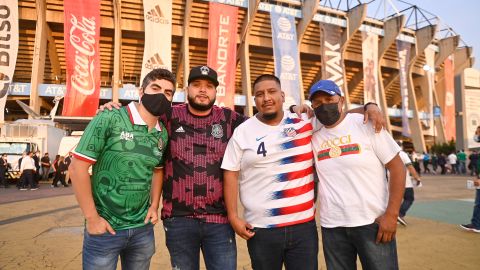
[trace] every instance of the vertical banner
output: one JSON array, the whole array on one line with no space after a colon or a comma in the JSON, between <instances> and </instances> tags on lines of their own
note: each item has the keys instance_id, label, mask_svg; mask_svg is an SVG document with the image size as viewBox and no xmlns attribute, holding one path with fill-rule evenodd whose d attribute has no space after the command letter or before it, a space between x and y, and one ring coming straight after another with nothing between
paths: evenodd
<instances>
[{"instance_id":1,"label":"vertical banner","mask_svg":"<svg viewBox=\"0 0 480 270\"><path fill-rule=\"evenodd\" d=\"M211 67L217 71L219 84L217 88L217 94L216 103L220 106L234 109L235 82L236 64L236 46L238 7L210 2L209 5L209 24L207 65Z\"/></svg>"},{"instance_id":2,"label":"vertical banner","mask_svg":"<svg viewBox=\"0 0 480 270\"><path fill-rule=\"evenodd\" d=\"M278 14L273 8L270 15L272 30L272 39L274 55L275 71L275 75L280 79L283 90L285 94L285 99L284 108L294 104L300 104L301 100L300 96L301 90L299 86L299 79L300 68L295 19L292 15L284 14Z\"/></svg>"},{"instance_id":3,"label":"vertical banner","mask_svg":"<svg viewBox=\"0 0 480 270\"><path fill-rule=\"evenodd\" d=\"M447 140L456 139L455 111L455 106L454 83L454 73L453 60L454 62L453 56L449 56L444 62L445 84L445 106L444 110L445 131Z\"/></svg>"},{"instance_id":4,"label":"vertical banner","mask_svg":"<svg viewBox=\"0 0 480 270\"><path fill-rule=\"evenodd\" d=\"M63 105L63 110L62 115L67 116L94 116L99 104L100 84L100 52L99 48L100 36L100 0L64 0L64 36L67 78L66 83L66 92Z\"/></svg>"},{"instance_id":5,"label":"vertical banner","mask_svg":"<svg viewBox=\"0 0 480 270\"><path fill-rule=\"evenodd\" d=\"M342 58L341 45L341 36L342 32L340 26L330 24L320 23L321 37L320 43L321 41L322 73L322 79L333 80L345 94L348 89L346 89L344 73L344 63Z\"/></svg>"},{"instance_id":6,"label":"vertical banner","mask_svg":"<svg viewBox=\"0 0 480 270\"><path fill-rule=\"evenodd\" d=\"M362 48L363 68L364 90L364 104L370 102L374 102L380 105L380 97L378 81L378 35L368 32L362 32Z\"/></svg>"},{"instance_id":7,"label":"vertical banner","mask_svg":"<svg viewBox=\"0 0 480 270\"><path fill-rule=\"evenodd\" d=\"M171 70L171 48L172 26L172 0L143 0L145 33L145 39L140 85L142 82L144 77L153 69L160 68Z\"/></svg>"},{"instance_id":8,"label":"vertical banner","mask_svg":"<svg viewBox=\"0 0 480 270\"><path fill-rule=\"evenodd\" d=\"M433 105L434 107L433 97L433 93L435 86L434 75L435 77L435 52L432 48L428 47L425 49L425 53L426 65L429 67L424 70L426 74L428 83L427 94L426 101L427 99L426 111L429 115L428 122L428 134L433 135L434 124Z\"/></svg>"},{"instance_id":9,"label":"vertical banner","mask_svg":"<svg viewBox=\"0 0 480 270\"><path fill-rule=\"evenodd\" d=\"M409 107L408 86L407 82L408 78L408 62L410 58L410 52L411 44L403 41L397 40L397 49L399 64L399 68L400 88L402 100L402 135L408 137L412 136L410 131L408 115Z\"/></svg>"},{"instance_id":10,"label":"vertical banner","mask_svg":"<svg viewBox=\"0 0 480 270\"><path fill-rule=\"evenodd\" d=\"M18 2L17 0L0 0L0 111L0 124L4 122L4 113L8 94L9 86L12 82L15 68L19 45Z\"/></svg>"},{"instance_id":11,"label":"vertical banner","mask_svg":"<svg viewBox=\"0 0 480 270\"><path fill-rule=\"evenodd\" d=\"M480 127L480 91L476 89L474 90L465 90L465 104L466 122L467 120L466 126L467 148L471 149L474 148L480 148L480 141L478 137L476 137L477 128Z\"/></svg>"}]
</instances>

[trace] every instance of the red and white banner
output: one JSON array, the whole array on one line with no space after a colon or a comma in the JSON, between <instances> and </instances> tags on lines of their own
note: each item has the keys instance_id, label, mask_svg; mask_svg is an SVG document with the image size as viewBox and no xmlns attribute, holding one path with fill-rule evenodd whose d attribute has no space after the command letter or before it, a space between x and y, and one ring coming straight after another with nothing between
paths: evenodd
<instances>
[{"instance_id":1,"label":"red and white banner","mask_svg":"<svg viewBox=\"0 0 480 270\"><path fill-rule=\"evenodd\" d=\"M217 71L219 84L217 88L217 97L216 102L219 106L228 107L234 109L235 82L236 64L236 46L238 7L210 2L209 5L209 28L207 65Z\"/></svg>"},{"instance_id":2,"label":"red and white banner","mask_svg":"<svg viewBox=\"0 0 480 270\"><path fill-rule=\"evenodd\" d=\"M19 27L18 4L18 0L0 0L0 123L4 123L4 117L5 107L7 99L9 87L12 82L15 68L19 44Z\"/></svg>"},{"instance_id":3,"label":"red and white banner","mask_svg":"<svg viewBox=\"0 0 480 270\"><path fill-rule=\"evenodd\" d=\"M434 135L434 123L433 108L434 104L433 99L433 93L435 86L435 50L428 46L425 50L425 59L427 67L425 71L427 78L428 86L426 96L426 100L427 102L425 110L429 114L428 123L428 130L424 131L424 134L432 136ZM425 91L424 94L425 96Z\"/></svg>"},{"instance_id":4,"label":"red and white banner","mask_svg":"<svg viewBox=\"0 0 480 270\"><path fill-rule=\"evenodd\" d=\"M364 90L364 104L370 102L374 102L380 105L380 98L378 80L378 35L368 32L362 32L362 48L363 68Z\"/></svg>"},{"instance_id":5,"label":"red and white banner","mask_svg":"<svg viewBox=\"0 0 480 270\"><path fill-rule=\"evenodd\" d=\"M455 104L454 81L454 71L453 60L454 62L453 56L449 56L444 62L445 82L445 103L443 113L444 111L445 131L447 140L455 140L456 136L455 111Z\"/></svg>"},{"instance_id":6,"label":"red and white banner","mask_svg":"<svg viewBox=\"0 0 480 270\"><path fill-rule=\"evenodd\" d=\"M161 68L171 70L172 65L171 54L172 21L172 0L143 0L145 34L144 51L141 74L140 84L142 84L144 78L152 69Z\"/></svg>"},{"instance_id":7,"label":"red and white banner","mask_svg":"<svg viewBox=\"0 0 480 270\"><path fill-rule=\"evenodd\" d=\"M100 0L64 0L64 36L67 78L66 83L67 87L63 105L63 110L62 115L67 116L94 116L99 104L100 84L100 52L99 48L100 36Z\"/></svg>"}]
</instances>

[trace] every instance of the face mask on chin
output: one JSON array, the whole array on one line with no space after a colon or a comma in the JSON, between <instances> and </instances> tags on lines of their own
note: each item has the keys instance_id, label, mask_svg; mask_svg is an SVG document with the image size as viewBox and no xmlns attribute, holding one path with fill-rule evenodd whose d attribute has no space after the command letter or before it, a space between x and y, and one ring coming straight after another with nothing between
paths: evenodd
<instances>
[{"instance_id":1,"label":"face mask on chin","mask_svg":"<svg viewBox=\"0 0 480 270\"><path fill-rule=\"evenodd\" d=\"M160 93L156 94L150 94L144 93L141 98L141 103L145 108L148 112L157 117L159 117L166 114L167 118L170 118L171 112L171 102L166 98L164 94Z\"/></svg>"},{"instance_id":2,"label":"face mask on chin","mask_svg":"<svg viewBox=\"0 0 480 270\"><path fill-rule=\"evenodd\" d=\"M329 104L323 104L318 107L314 109L314 112L316 117L320 122L321 123L326 126L330 126L336 123L340 118L340 112L338 108L338 103L331 103Z\"/></svg>"}]
</instances>

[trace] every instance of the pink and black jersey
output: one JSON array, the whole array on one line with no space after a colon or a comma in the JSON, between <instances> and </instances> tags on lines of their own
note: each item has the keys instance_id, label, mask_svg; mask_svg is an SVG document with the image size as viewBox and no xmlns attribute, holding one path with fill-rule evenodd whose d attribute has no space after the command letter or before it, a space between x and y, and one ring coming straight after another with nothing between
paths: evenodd
<instances>
[{"instance_id":1,"label":"pink and black jersey","mask_svg":"<svg viewBox=\"0 0 480 270\"><path fill-rule=\"evenodd\" d=\"M223 170L240 171L240 198L245 209L244 216L246 221L255 227L266 228L279 227L303 223L314 219L314 201L313 156L311 144L312 126L310 122L299 119L295 115L284 112L285 116L280 124L276 126L271 126L263 123L255 117L251 118L235 130L234 134L228 145L222 165Z\"/></svg>"},{"instance_id":2,"label":"pink and black jersey","mask_svg":"<svg viewBox=\"0 0 480 270\"><path fill-rule=\"evenodd\" d=\"M227 108L213 107L211 113L206 116L197 116L190 113L186 104L172 106L172 115L166 126L168 131L169 143L165 168L165 175L163 187L163 200L162 219L178 216L188 217L200 219L206 222L217 223L228 223L223 194L223 172L220 166L229 140L237 126L244 122L247 118Z\"/></svg>"}]
</instances>

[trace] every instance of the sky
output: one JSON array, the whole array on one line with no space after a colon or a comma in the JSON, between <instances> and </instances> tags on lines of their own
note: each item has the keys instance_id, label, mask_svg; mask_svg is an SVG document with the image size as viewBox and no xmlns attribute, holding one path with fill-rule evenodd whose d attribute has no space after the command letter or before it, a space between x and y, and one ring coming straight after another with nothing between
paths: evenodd
<instances>
[{"instance_id":1,"label":"sky","mask_svg":"<svg viewBox=\"0 0 480 270\"><path fill-rule=\"evenodd\" d=\"M475 58L474 68L480 69L480 0L413 0L404 0L404 1L417 6L433 14L434 15L427 14L427 17L435 15L439 17L443 26L448 25L458 34L467 46L473 47L473 55ZM400 10L405 9L406 5L396 0L383 0L383 2L391 2ZM461 41L459 47L466 46ZM373 10L369 10L370 13Z\"/></svg>"}]
</instances>

